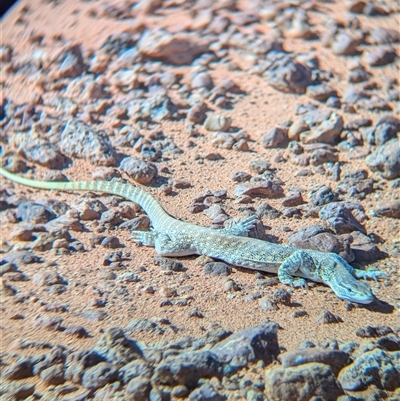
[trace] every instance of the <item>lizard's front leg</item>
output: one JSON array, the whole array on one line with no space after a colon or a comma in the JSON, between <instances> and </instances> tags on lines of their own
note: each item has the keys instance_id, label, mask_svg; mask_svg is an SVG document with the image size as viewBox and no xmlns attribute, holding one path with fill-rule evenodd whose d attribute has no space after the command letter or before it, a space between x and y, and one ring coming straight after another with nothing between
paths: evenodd
<instances>
[{"instance_id":1,"label":"lizard's front leg","mask_svg":"<svg viewBox=\"0 0 400 401\"><path fill-rule=\"evenodd\" d=\"M374 269L366 270L357 269L353 269L353 274L356 278L361 279L359 278L368 279L372 279L377 280L379 277L388 278L388 276L385 272L378 270Z\"/></svg>"},{"instance_id":2,"label":"lizard's front leg","mask_svg":"<svg viewBox=\"0 0 400 401\"><path fill-rule=\"evenodd\" d=\"M219 232L229 235L240 236L248 237L248 234L250 230L254 228L258 220L258 216L256 215L250 215L230 227L222 228Z\"/></svg>"},{"instance_id":3,"label":"lizard's front leg","mask_svg":"<svg viewBox=\"0 0 400 401\"><path fill-rule=\"evenodd\" d=\"M289 285L295 287L306 287L306 280L300 277L292 277L296 272L300 271L306 275L309 275L306 273L311 273L310 275L312 278L312 272L315 271L315 267L314 262L312 258L306 251L302 250L298 250L291 255L282 263L278 269L278 277L280 281L284 284Z\"/></svg>"}]
</instances>

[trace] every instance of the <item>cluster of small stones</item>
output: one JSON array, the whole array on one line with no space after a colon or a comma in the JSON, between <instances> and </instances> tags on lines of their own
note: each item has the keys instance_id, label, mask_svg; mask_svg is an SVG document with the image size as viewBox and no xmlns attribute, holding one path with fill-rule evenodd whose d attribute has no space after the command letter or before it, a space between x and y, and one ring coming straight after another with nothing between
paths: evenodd
<instances>
[{"instance_id":1,"label":"cluster of small stones","mask_svg":"<svg viewBox=\"0 0 400 401\"><path fill-rule=\"evenodd\" d=\"M0 390L2 399L18 400L35 399L49 400L59 399L68 400L107 399L120 400L129 399L134 401L161 400L221 401L231 399L292 401L290 400L365 401L386 399L393 401L398 399L400 376L400 337L388 326L362 326L356 333L363 341L342 343L332 340L319 345L307 340L300 349L287 352L278 342L277 333L279 328L276 324L267 322L262 325L248 328L233 334L216 324L201 338L184 337L172 342L165 341L146 345L129 335L146 331L162 331L171 324L167 321L135 319L124 328L113 327L106 329L92 349L74 351L64 346L42 341L36 342L18 339L14 345L14 352L3 370L3 380ZM35 349L40 353L32 357L18 357L18 349ZM37 377L48 388L44 393L29 378ZM70 333L78 337L84 336L84 330L77 328ZM42 323L52 330L60 330L60 325L49 326L48 321Z\"/></svg>"},{"instance_id":2,"label":"cluster of small stones","mask_svg":"<svg viewBox=\"0 0 400 401\"><path fill-rule=\"evenodd\" d=\"M4 167L15 173L26 173L36 165L49 169L43 180L66 181L67 177L61 171L81 158L96 166L91 178L98 180L121 180L121 171L141 184L155 183L167 197L196 184L170 178L173 173L159 164L209 140L216 151L195 155L198 164L218 162L226 151L239 152L279 150L272 161L255 155L247 170L232 173L233 191L222 188L197 194L187 209L192 213L204 213L215 227L229 226L235 222L226 206L230 200L244 216L256 214L259 221L248 235L276 242L261 220L289 223L291 219L319 218L319 224L311 224L289 235L289 245L338 253L349 262L371 263L386 256L400 255L400 239L388 245L364 227L368 217L386 218L392 232L399 232L400 200L379 201L381 191L399 191L400 183L399 99L398 81L375 82L376 71L394 66L398 57L395 47L400 41L400 33L378 25L375 29L363 29L361 18L390 17L399 12L394 2L347 1L347 19L338 21L328 18L322 34L310 21L311 12L321 9L317 3L251 2L252 8L239 11L236 0L219 2L201 1L194 8L192 31L176 35L155 27L111 35L91 54L83 44L64 43L61 51L54 55L41 45L44 38L33 32L29 39L36 49L29 54L14 54L12 43L0 45L0 59L3 71L21 80L32 77L38 90L27 104L16 104L5 98L0 106L0 140ZM1 359L3 380L0 395L12 399L112 399L155 400L183 399L202 400L246 399L250 401L273 400L336 400L345 401L394 400L399 397L400 367L399 328L361 326L356 335L375 339L341 344L334 340L317 346L308 340L300 350L287 352L278 344L276 324L268 323L232 334L216 324L208 328L204 337L145 344L135 339L140 332L169 333L181 330L165 318L136 319L125 328L102 328L104 333L93 350L79 351L47 342L31 342L20 338ZM0 269L3 295L15 308L14 320L26 319L22 308L43 290L58 301L41 304L32 329L64 333L78 341L94 334L86 327L65 325L63 315L70 313L61 296L71 291L71 277L65 277L51 257L88 251L103 246L108 252L100 262L99 291L110 297L94 296L82 315L89 322L102 322L107 318L106 303L119 301L119 296L128 298L133 285L136 292L161 295L160 307L192 305L191 286L162 286L149 280L145 267L127 268L132 258L115 230L149 230L150 222L136 205L116 197L80 196L73 205L54 198L35 202L20 196L5 186L0 189L1 222L16 225L9 238L1 244ZM261 77L278 91L300 96L293 118L254 138L236 125L230 110L246 96L246 89L239 79L213 80L212 71L216 66ZM242 292L247 302L257 301L261 310L272 313L280 308L293 307L293 320L308 315L306 310L291 303L292 291L278 286L277 278L255 273L256 284L247 288L231 279L231 266L199 257L204 277L217 277L229 299ZM348 64L347 89L342 94L334 88L335 76L319 67L319 56L310 52L296 54L285 52L285 39L300 39L307 45L319 39L327 50ZM161 2L144 1L136 8L105 3L92 11L92 18L124 19L166 11ZM296 177L325 176L332 186L317 185L307 193L301 187L287 188L279 177L280 166L287 163L296 168ZM165 276L184 275L187 268L179 261L155 258ZM164 123L180 122L187 137L184 149L179 148ZM342 322L343 318L323 309L315 324L334 324ZM187 313L188 318L201 319L208 313L192 306ZM345 161L365 158L364 166L350 170ZM32 295L19 290L19 284L30 280L34 288ZM91 230L88 247L77 239L84 230ZM397 274L396 264L388 260L384 266L388 274ZM378 197L373 208L362 204L372 193ZM272 28L268 41L257 27L261 25ZM259 199L280 199L281 209ZM32 378L47 386L46 392L32 382ZM240 66L234 59L245 59L250 65ZM36 356L22 356L27 349ZM280 230L292 232L286 224ZM347 303L348 310L357 306Z\"/></svg>"}]
</instances>

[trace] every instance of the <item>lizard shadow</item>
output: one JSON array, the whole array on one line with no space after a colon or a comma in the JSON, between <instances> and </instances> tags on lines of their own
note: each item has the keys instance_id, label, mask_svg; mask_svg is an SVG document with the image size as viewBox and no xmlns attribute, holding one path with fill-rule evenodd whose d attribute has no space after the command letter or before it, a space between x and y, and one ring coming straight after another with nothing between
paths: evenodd
<instances>
[{"instance_id":1,"label":"lizard shadow","mask_svg":"<svg viewBox=\"0 0 400 401\"><path fill-rule=\"evenodd\" d=\"M376 299L370 304L360 306L372 312L375 312L385 314L392 314L394 310L394 306L384 301L378 300L380 299Z\"/></svg>"}]
</instances>

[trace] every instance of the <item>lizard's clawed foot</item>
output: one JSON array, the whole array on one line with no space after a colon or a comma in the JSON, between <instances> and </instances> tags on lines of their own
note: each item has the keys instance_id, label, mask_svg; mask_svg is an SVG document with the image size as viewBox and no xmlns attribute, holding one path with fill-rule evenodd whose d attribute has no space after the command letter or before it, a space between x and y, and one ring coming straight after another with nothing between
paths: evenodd
<instances>
[{"instance_id":1,"label":"lizard's clawed foot","mask_svg":"<svg viewBox=\"0 0 400 401\"><path fill-rule=\"evenodd\" d=\"M279 277L280 281L284 284L288 285L295 288L307 288L307 282L305 279L298 277L292 278L294 277L287 277L285 278Z\"/></svg>"},{"instance_id":2,"label":"lizard's clawed foot","mask_svg":"<svg viewBox=\"0 0 400 401\"><path fill-rule=\"evenodd\" d=\"M384 278L388 278L388 276L385 272L378 270L374 269L364 270L359 269L355 269L355 274L356 278L371 279L377 280L377 279L381 277Z\"/></svg>"},{"instance_id":3,"label":"lizard's clawed foot","mask_svg":"<svg viewBox=\"0 0 400 401\"><path fill-rule=\"evenodd\" d=\"M302 278L297 277L293 279L292 287L293 286L295 288L307 288L307 282L306 280Z\"/></svg>"}]
</instances>

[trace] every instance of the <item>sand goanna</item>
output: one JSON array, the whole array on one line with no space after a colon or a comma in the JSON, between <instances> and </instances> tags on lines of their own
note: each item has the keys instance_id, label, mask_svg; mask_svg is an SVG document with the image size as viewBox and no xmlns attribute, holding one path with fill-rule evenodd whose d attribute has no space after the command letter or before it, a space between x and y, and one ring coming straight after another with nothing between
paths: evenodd
<instances>
[{"instance_id":1,"label":"sand goanna","mask_svg":"<svg viewBox=\"0 0 400 401\"><path fill-rule=\"evenodd\" d=\"M304 287L308 279L328 285L339 298L356 303L369 304L374 300L374 296L368 284L357 279L386 277L386 273L376 270L362 270L354 268L337 254L297 248L275 244L261 240L247 237L247 233L254 225L256 217L252 216L244 219L233 227L217 230L181 221L169 215L161 206L152 195L137 186L128 183L97 181L61 182L31 180L14 174L0 167L0 174L13 181L23 185L41 189L49 189L65 191L89 191L106 193L120 196L136 203L147 213L152 225L152 231L133 231L132 235L135 242L148 246L153 246L158 254L165 256L183 256L195 254L203 255L222 260L236 266L277 274L280 281L284 284L296 287Z\"/></svg>"}]
</instances>

